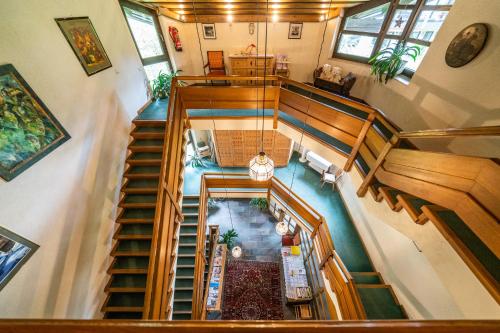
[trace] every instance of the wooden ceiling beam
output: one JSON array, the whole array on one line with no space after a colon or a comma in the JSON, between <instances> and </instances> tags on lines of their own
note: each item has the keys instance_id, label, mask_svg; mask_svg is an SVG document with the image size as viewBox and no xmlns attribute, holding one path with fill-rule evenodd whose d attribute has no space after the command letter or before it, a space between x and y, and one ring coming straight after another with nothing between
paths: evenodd
<instances>
[{"instance_id":1,"label":"wooden ceiling beam","mask_svg":"<svg viewBox=\"0 0 500 333\"><path fill-rule=\"evenodd\" d=\"M199 23L227 23L226 15L196 15L196 17L193 15L185 15L182 21L188 23L195 23L196 21ZM313 14L314 15L308 14L304 15L300 14L291 14L287 15L279 15L279 22L319 22L319 15ZM240 22L265 22L266 20L270 23L272 19L272 15L261 15L257 14L251 15L233 15L235 23ZM340 9L336 9L328 18L328 20L332 19L336 17L340 14Z\"/></svg>"},{"instance_id":2,"label":"wooden ceiling beam","mask_svg":"<svg viewBox=\"0 0 500 333\"><path fill-rule=\"evenodd\" d=\"M244 9L234 10L230 13L213 10L207 10L209 9L198 10L197 8L196 13L198 15L222 15L224 16L230 14L234 16L236 15L253 14L265 15L266 11L264 10L248 9ZM314 9L298 10L291 9L289 10L283 10L276 13L278 16L285 15L315 15L319 16L328 14L328 12L326 11ZM182 15L194 15L195 11L191 10L185 10L181 12L177 12L177 14ZM270 17L275 13L273 12L269 12L267 13ZM329 13L334 13L335 11L334 9Z\"/></svg>"},{"instance_id":3,"label":"wooden ceiling beam","mask_svg":"<svg viewBox=\"0 0 500 333\"><path fill-rule=\"evenodd\" d=\"M140 0L140 2L151 4L159 5L172 4L177 4L192 5L193 1L189 0L181 0L177 1L169 0L162 1L154 0ZM324 3L328 4L331 2L328 0L300 0L296 1L292 0L283 0L285 1L274 2L270 1L270 4L278 4L311 3L316 3L320 4ZM332 0L332 6L345 5L354 5L358 3L371 1L369 0ZM194 0L195 5L203 3L216 4L216 3L223 4L227 4L229 0ZM268 0L231 0L231 4L250 3L261 3L266 4Z\"/></svg>"}]
</instances>

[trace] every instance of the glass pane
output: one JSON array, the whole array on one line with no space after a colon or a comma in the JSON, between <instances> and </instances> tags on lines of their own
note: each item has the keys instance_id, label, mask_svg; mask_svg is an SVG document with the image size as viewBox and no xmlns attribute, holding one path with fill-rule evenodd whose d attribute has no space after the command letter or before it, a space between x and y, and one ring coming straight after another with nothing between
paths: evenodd
<instances>
[{"instance_id":1,"label":"glass pane","mask_svg":"<svg viewBox=\"0 0 500 333\"><path fill-rule=\"evenodd\" d=\"M380 32L383 23L389 9L390 3L387 3L382 5L368 10L351 16L346 19L345 30L361 32L367 32L376 33Z\"/></svg>"},{"instance_id":2,"label":"glass pane","mask_svg":"<svg viewBox=\"0 0 500 333\"><path fill-rule=\"evenodd\" d=\"M417 3L417 0L400 0L399 3L401 5L413 5Z\"/></svg>"},{"instance_id":3,"label":"glass pane","mask_svg":"<svg viewBox=\"0 0 500 333\"><path fill-rule=\"evenodd\" d=\"M168 64L165 60L165 62L162 62L149 65L144 67L147 77L150 82L157 77L161 70L164 73L170 73L169 66L168 68Z\"/></svg>"},{"instance_id":4,"label":"glass pane","mask_svg":"<svg viewBox=\"0 0 500 333\"><path fill-rule=\"evenodd\" d=\"M426 5L445 5L453 5L455 1L456 0L427 0L425 4Z\"/></svg>"},{"instance_id":5,"label":"glass pane","mask_svg":"<svg viewBox=\"0 0 500 333\"><path fill-rule=\"evenodd\" d=\"M411 34L410 35L411 38L418 39L431 42L430 41L434 40L435 36L446 18L448 14L448 11L444 11L424 10L420 14Z\"/></svg>"},{"instance_id":6,"label":"glass pane","mask_svg":"<svg viewBox=\"0 0 500 333\"><path fill-rule=\"evenodd\" d=\"M368 58L370 57L376 41L376 37L357 35L342 34L337 52L339 53L353 55Z\"/></svg>"},{"instance_id":7,"label":"glass pane","mask_svg":"<svg viewBox=\"0 0 500 333\"><path fill-rule=\"evenodd\" d=\"M152 16L142 12L126 7L124 7L124 11L135 41L140 53L142 59L164 54L158 34L155 25L155 23Z\"/></svg>"},{"instance_id":8,"label":"glass pane","mask_svg":"<svg viewBox=\"0 0 500 333\"><path fill-rule=\"evenodd\" d=\"M400 9L396 10L391 22L391 23L387 32L388 35L400 35L404 32L403 31L407 24L412 12L412 10L403 10Z\"/></svg>"},{"instance_id":9,"label":"glass pane","mask_svg":"<svg viewBox=\"0 0 500 333\"><path fill-rule=\"evenodd\" d=\"M382 50L386 48L391 47L391 48L396 46L399 41L400 40L392 39L384 39L381 45L380 50Z\"/></svg>"},{"instance_id":10,"label":"glass pane","mask_svg":"<svg viewBox=\"0 0 500 333\"><path fill-rule=\"evenodd\" d=\"M415 72L420 65L426 54L429 48L425 46L412 43L409 43L406 45L411 46L415 46L415 45L420 47L421 51L420 55L417 57L416 61L413 61L413 59L409 57L405 58L408 62L405 68Z\"/></svg>"}]
</instances>

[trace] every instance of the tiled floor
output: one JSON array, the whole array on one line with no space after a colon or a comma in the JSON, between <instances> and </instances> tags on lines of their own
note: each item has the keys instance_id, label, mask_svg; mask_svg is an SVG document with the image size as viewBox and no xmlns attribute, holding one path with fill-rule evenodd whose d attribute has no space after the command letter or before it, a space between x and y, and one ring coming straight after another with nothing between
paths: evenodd
<instances>
[{"instance_id":1,"label":"tiled floor","mask_svg":"<svg viewBox=\"0 0 500 333\"><path fill-rule=\"evenodd\" d=\"M275 231L276 219L266 210L263 211L249 205L250 199L230 199L217 202L216 207L209 210L208 221L208 225L219 225L221 235L233 227L239 236L235 243L242 247L243 253L241 259L248 260L279 262L280 256L281 237Z\"/></svg>"},{"instance_id":2,"label":"tiled floor","mask_svg":"<svg viewBox=\"0 0 500 333\"><path fill-rule=\"evenodd\" d=\"M354 272L369 272L373 270L370 260L364 248L360 237L342 201L339 193L332 191L332 187L327 185L322 188L320 186L320 175L306 165L299 162L297 154L294 154L288 166L283 168L277 168L274 175L282 181L310 204L321 214L325 217L337 251L346 265L349 271ZM185 178L184 189L184 194L195 194L199 193L201 174L205 172L221 172L221 168L214 163L206 160L206 167L197 169L187 166ZM224 168L224 173L239 172L247 172L247 168Z\"/></svg>"}]
</instances>

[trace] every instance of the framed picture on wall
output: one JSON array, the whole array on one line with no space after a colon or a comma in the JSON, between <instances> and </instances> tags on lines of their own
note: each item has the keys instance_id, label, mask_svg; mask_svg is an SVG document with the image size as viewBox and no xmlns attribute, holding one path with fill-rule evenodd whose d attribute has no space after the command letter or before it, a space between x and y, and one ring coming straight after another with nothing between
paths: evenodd
<instances>
[{"instance_id":1,"label":"framed picture on wall","mask_svg":"<svg viewBox=\"0 0 500 333\"><path fill-rule=\"evenodd\" d=\"M0 177L7 181L11 180L70 138L66 131L17 71L12 64L0 65Z\"/></svg>"},{"instance_id":2,"label":"framed picture on wall","mask_svg":"<svg viewBox=\"0 0 500 333\"><path fill-rule=\"evenodd\" d=\"M213 23L209 23L211 24L202 24L203 35L204 39L216 39L216 35L215 24Z\"/></svg>"},{"instance_id":3,"label":"framed picture on wall","mask_svg":"<svg viewBox=\"0 0 500 333\"><path fill-rule=\"evenodd\" d=\"M4 228L0 227L0 291L5 286L26 262L34 253L39 247L39 246L32 242Z\"/></svg>"},{"instance_id":4,"label":"framed picture on wall","mask_svg":"<svg viewBox=\"0 0 500 333\"><path fill-rule=\"evenodd\" d=\"M289 26L289 30L288 39L301 39L303 24L303 23L290 22Z\"/></svg>"},{"instance_id":5,"label":"framed picture on wall","mask_svg":"<svg viewBox=\"0 0 500 333\"><path fill-rule=\"evenodd\" d=\"M88 76L95 74L112 66L110 61L98 36L89 18L87 17L74 17L72 18L59 18L55 19L59 27Z\"/></svg>"}]
</instances>

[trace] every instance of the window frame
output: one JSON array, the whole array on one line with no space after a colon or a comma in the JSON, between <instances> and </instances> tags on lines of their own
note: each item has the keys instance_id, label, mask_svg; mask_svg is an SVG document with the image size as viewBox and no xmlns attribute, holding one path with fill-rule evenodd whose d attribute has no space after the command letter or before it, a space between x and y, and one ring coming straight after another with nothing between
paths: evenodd
<instances>
[{"instance_id":1,"label":"window frame","mask_svg":"<svg viewBox=\"0 0 500 333\"><path fill-rule=\"evenodd\" d=\"M168 50L166 44L161 26L156 11L147 7L138 4L127 0L119 0L120 7L124 16L124 18L128 28L137 51L142 63L143 67L163 62L167 62L167 66L170 72L174 71ZM163 55L154 56L146 58L143 58L140 51L129 23L125 11L125 7L136 10L151 16L153 19L155 28L160 41L160 43L163 53Z\"/></svg>"},{"instance_id":2,"label":"window frame","mask_svg":"<svg viewBox=\"0 0 500 333\"><path fill-rule=\"evenodd\" d=\"M367 3L346 9L339 28L335 41L334 51L332 57L336 58L368 64L369 59L376 55L380 50L385 39L399 41L406 40L406 42L426 47L430 47L432 42L414 38L410 38L411 33L414 29L422 12L427 10L440 11L450 11L453 5L425 5L426 0L416 0L416 3L412 5L399 4L400 0L374 0ZM351 16L385 4L390 2L390 5L379 33L361 32L346 30L345 27L347 19ZM366 36L375 37L376 41L370 56L366 58L359 56L337 52L343 34ZM393 35L387 34L389 30L392 21L398 9L404 10L405 9L412 11L404 28L400 35ZM402 74L410 78L416 73L409 69L405 69Z\"/></svg>"}]
</instances>

